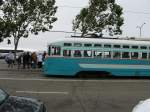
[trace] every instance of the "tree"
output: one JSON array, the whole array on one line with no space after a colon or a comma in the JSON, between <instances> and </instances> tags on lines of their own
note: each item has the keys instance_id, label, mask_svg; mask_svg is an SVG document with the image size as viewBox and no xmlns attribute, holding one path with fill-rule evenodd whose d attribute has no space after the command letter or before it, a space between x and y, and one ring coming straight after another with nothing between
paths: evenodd
<instances>
[{"instance_id":1,"label":"tree","mask_svg":"<svg viewBox=\"0 0 150 112\"><path fill-rule=\"evenodd\" d=\"M5 0L1 6L0 7L0 12L1 10L3 16L0 17L0 37L1 39L11 37L15 38L14 39L14 43L15 49L14 47L15 53L15 58L16 56L16 52L20 38L25 37L23 38L27 38L30 34L33 34L38 35L39 32L43 32L48 31L53 28L52 24L57 20L57 18L53 16L55 15L57 8L55 5L55 0Z\"/></svg>"},{"instance_id":2,"label":"tree","mask_svg":"<svg viewBox=\"0 0 150 112\"><path fill-rule=\"evenodd\" d=\"M77 28L78 29L82 32L82 35L80 36L85 36L83 35L88 33L88 23L89 25L88 20L88 16L87 18L88 14L88 9L87 8L83 8L80 13L80 14L77 15L75 19L74 21L73 19L73 29L75 32Z\"/></svg>"},{"instance_id":3,"label":"tree","mask_svg":"<svg viewBox=\"0 0 150 112\"><path fill-rule=\"evenodd\" d=\"M78 30L82 32L82 36L89 33L89 32L99 34L97 35L102 35L102 34L104 30L108 32L110 36L111 35L117 35L122 33L122 31L120 27L123 25L124 18L123 20L122 14L123 14L121 6L120 6L115 3L115 0L90 0L89 2L89 6L87 8L83 8L73 21L73 30L76 31Z\"/></svg>"},{"instance_id":4,"label":"tree","mask_svg":"<svg viewBox=\"0 0 150 112\"><path fill-rule=\"evenodd\" d=\"M0 5L2 5L3 4L3 0L0 0Z\"/></svg>"},{"instance_id":5,"label":"tree","mask_svg":"<svg viewBox=\"0 0 150 112\"><path fill-rule=\"evenodd\" d=\"M0 18L0 42L4 41L3 40L2 35L3 27L2 29L3 25L3 23ZM0 7L3 3L3 0L0 0Z\"/></svg>"}]
</instances>

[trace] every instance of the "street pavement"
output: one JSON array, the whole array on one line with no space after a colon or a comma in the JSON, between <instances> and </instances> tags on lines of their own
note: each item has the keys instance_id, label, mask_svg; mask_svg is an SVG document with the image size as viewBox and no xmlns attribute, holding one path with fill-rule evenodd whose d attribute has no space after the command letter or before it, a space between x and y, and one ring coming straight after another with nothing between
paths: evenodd
<instances>
[{"instance_id":1,"label":"street pavement","mask_svg":"<svg viewBox=\"0 0 150 112\"><path fill-rule=\"evenodd\" d=\"M99 79L85 79L75 78L53 77L44 77L42 71L43 70L37 69L31 70L25 69L9 68L8 69L6 63L4 61L0 61L0 87L4 89L12 95L35 98L43 101L45 104L48 110L48 112L132 112L133 107L140 101L143 100L150 98L150 93L149 86L150 88L150 83L149 79Z\"/></svg>"}]
</instances>

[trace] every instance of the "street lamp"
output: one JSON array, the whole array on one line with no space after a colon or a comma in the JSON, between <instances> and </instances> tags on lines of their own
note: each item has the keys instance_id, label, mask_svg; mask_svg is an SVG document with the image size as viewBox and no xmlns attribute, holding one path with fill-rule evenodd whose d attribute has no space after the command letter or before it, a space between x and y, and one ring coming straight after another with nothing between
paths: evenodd
<instances>
[{"instance_id":1,"label":"street lamp","mask_svg":"<svg viewBox=\"0 0 150 112\"><path fill-rule=\"evenodd\" d=\"M140 38L142 34L142 30L143 26L147 23L143 23L141 26L137 26L138 29L139 27L140 33Z\"/></svg>"}]
</instances>

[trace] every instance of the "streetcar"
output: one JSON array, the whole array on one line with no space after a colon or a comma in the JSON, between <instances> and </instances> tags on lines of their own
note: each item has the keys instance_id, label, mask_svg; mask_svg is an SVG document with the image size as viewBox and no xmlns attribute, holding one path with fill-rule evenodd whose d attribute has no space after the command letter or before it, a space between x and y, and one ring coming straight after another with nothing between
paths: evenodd
<instances>
[{"instance_id":1,"label":"streetcar","mask_svg":"<svg viewBox=\"0 0 150 112\"><path fill-rule=\"evenodd\" d=\"M48 52L49 56L45 59L43 66L43 69L44 75L56 75L71 76L75 76L81 73L88 72L92 73L93 72L105 73L114 76L150 76L150 40L146 39L136 38L89 38L69 37L62 40L54 42L48 44Z\"/></svg>"}]
</instances>

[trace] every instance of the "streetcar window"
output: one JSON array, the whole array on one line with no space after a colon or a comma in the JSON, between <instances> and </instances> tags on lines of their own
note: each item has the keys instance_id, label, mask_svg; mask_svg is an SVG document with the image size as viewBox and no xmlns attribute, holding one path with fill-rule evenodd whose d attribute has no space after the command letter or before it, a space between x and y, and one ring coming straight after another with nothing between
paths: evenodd
<instances>
[{"instance_id":1,"label":"streetcar window","mask_svg":"<svg viewBox=\"0 0 150 112\"><path fill-rule=\"evenodd\" d=\"M147 47L146 46L142 46L139 48L143 49L147 49Z\"/></svg>"},{"instance_id":2,"label":"streetcar window","mask_svg":"<svg viewBox=\"0 0 150 112\"><path fill-rule=\"evenodd\" d=\"M77 47L81 47L83 45L80 43L74 43L74 46Z\"/></svg>"},{"instance_id":3,"label":"streetcar window","mask_svg":"<svg viewBox=\"0 0 150 112\"><path fill-rule=\"evenodd\" d=\"M64 46L72 46L72 44L70 43L64 43Z\"/></svg>"},{"instance_id":4,"label":"streetcar window","mask_svg":"<svg viewBox=\"0 0 150 112\"><path fill-rule=\"evenodd\" d=\"M93 45L91 44L84 44L85 47L91 47Z\"/></svg>"},{"instance_id":5,"label":"streetcar window","mask_svg":"<svg viewBox=\"0 0 150 112\"><path fill-rule=\"evenodd\" d=\"M94 44L94 47L101 47L103 45L99 44Z\"/></svg>"},{"instance_id":6,"label":"streetcar window","mask_svg":"<svg viewBox=\"0 0 150 112\"><path fill-rule=\"evenodd\" d=\"M94 57L97 57L102 58L102 52L100 51L94 51Z\"/></svg>"},{"instance_id":7,"label":"streetcar window","mask_svg":"<svg viewBox=\"0 0 150 112\"><path fill-rule=\"evenodd\" d=\"M111 58L111 52L110 51L106 51L102 53L104 53L103 56L104 54L104 58Z\"/></svg>"},{"instance_id":8,"label":"streetcar window","mask_svg":"<svg viewBox=\"0 0 150 112\"><path fill-rule=\"evenodd\" d=\"M138 46L132 46L133 49L138 49Z\"/></svg>"},{"instance_id":9,"label":"streetcar window","mask_svg":"<svg viewBox=\"0 0 150 112\"><path fill-rule=\"evenodd\" d=\"M131 48L127 45L123 45L123 48Z\"/></svg>"},{"instance_id":10,"label":"streetcar window","mask_svg":"<svg viewBox=\"0 0 150 112\"><path fill-rule=\"evenodd\" d=\"M86 50L84 52L84 57L92 57L92 51Z\"/></svg>"},{"instance_id":11,"label":"streetcar window","mask_svg":"<svg viewBox=\"0 0 150 112\"><path fill-rule=\"evenodd\" d=\"M141 59L142 58L143 59L147 59L147 53L142 53Z\"/></svg>"},{"instance_id":12,"label":"streetcar window","mask_svg":"<svg viewBox=\"0 0 150 112\"><path fill-rule=\"evenodd\" d=\"M149 52L148 58L150 59L150 54Z\"/></svg>"},{"instance_id":13,"label":"streetcar window","mask_svg":"<svg viewBox=\"0 0 150 112\"><path fill-rule=\"evenodd\" d=\"M63 56L65 56L70 57L71 55L71 50L63 50Z\"/></svg>"},{"instance_id":14,"label":"streetcar window","mask_svg":"<svg viewBox=\"0 0 150 112\"><path fill-rule=\"evenodd\" d=\"M120 48L122 46L118 45L114 45L114 48Z\"/></svg>"},{"instance_id":15,"label":"streetcar window","mask_svg":"<svg viewBox=\"0 0 150 112\"><path fill-rule=\"evenodd\" d=\"M74 57L82 57L81 52L80 50L75 50L74 53Z\"/></svg>"},{"instance_id":16,"label":"streetcar window","mask_svg":"<svg viewBox=\"0 0 150 112\"><path fill-rule=\"evenodd\" d=\"M107 44L105 44L104 47L107 48L111 48L111 45Z\"/></svg>"},{"instance_id":17,"label":"streetcar window","mask_svg":"<svg viewBox=\"0 0 150 112\"><path fill-rule=\"evenodd\" d=\"M121 59L119 58L121 58L121 53L119 52L113 52L113 58Z\"/></svg>"},{"instance_id":18,"label":"streetcar window","mask_svg":"<svg viewBox=\"0 0 150 112\"><path fill-rule=\"evenodd\" d=\"M131 55L131 59L138 59L139 55L139 53L137 52L132 52Z\"/></svg>"},{"instance_id":19,"label":"streetcar window","mask_svg":"<svg viewBox=\"0 0 150 112\"><path fill-rule=\"evenodd\" d=\"M61 54L61 50L60 47L58 47L52 46L51 49L51 54L54 55L60 55Z\"/></svg>"},{"instance_id":20,"label":"streetcar window","mask_svg":"<svg viewBox=\"0 0 150 112\"><path fill-rule=\"evenodd\" d=\"M128 52L123 52L122 54L122 58L130 58L130 53Z\"/></svg>"}]
</instances>

